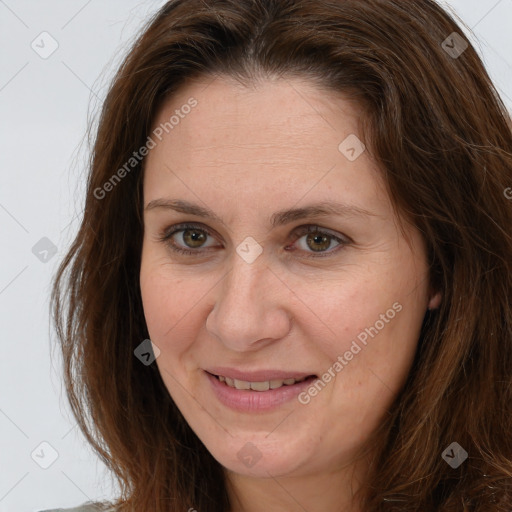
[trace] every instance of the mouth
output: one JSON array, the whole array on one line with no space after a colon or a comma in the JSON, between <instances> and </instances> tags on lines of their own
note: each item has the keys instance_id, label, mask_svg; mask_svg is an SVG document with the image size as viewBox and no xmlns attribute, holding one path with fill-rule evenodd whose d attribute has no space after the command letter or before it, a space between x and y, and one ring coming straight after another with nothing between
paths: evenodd
<instances>
[{"instance_id":1,"label":"mouth","mask_svg":"<svg viewBox=\"0 0 512 512\"><path fill-rule=\"evenodd\" d=\"M239 390L248 390L262 392L281 388L284 386L292 386L310 379L314 379L318 377L314 375L301 376L257 381L251 381L233 378L227 376L214 374L207 372L220 382L231 388Z\"/></svg>"},{"instance_id":2,"label":"mouth","mask_svg":"<svg viewBox=\"0 0 512 512\"><path fill-rule=\"evenodd\" d=\"M269 412L297 399L298 395L311 385L317 378L316 374L283 372L277 371L241 372L234 369L222 368L203 371L209 383L214 396L225 406L238 412L253 413Z\"/></svg>"}]
</instances>

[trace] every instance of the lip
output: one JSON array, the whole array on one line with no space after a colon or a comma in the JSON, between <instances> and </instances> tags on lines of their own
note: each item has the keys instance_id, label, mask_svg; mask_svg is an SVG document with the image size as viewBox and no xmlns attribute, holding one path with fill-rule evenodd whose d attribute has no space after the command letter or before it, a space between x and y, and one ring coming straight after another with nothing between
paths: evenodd
<instances>
[{"instance_id":1,"label":"lip","mask_svg":"<svg viewBox=\"0 0 512 512\"><path fill-rule=\"evenodd\" d=\"M222 367L216 367L212 368L209 368L204 371L214 375L228 377L234 379L252 382L261 382L273 380L283 380L292 378L299 379L313 375L315 375L314 372L287 372L279 370L273 370L245 371L241 371L234 368Z\"/></svg>"},{"instance_id":2,"label":"lip","mask_svg":"<svg viewBox=\"0 0 512 512\"><path fill-rule=\"evenodd\" d=\"M215 377L207 371L203 373L209 381L214 394L221 403L229 408L239 412L261 412L276 409L283 404L297 398L298 395L315 381L318 377L312 377L298 383L289 386L283 385L282 387L265 391L243 390L238 390L229 386ZM274 375L276 379L293 378L290 373L280 372L261 372L247 373L230 371L231 375L238 375L249 376L257 382L274 379L270 378L261 378L261 375ZM305 377L313 374L301 374ZM233 377L242 380L246 380L245 378ZM214 375L225 375L221 372ZM292 374L298 377L300 374ZM288 377L281 377L284 375L288 375ZM254 379L255 374L258 378Z\"/></svg>"}]
</instances>

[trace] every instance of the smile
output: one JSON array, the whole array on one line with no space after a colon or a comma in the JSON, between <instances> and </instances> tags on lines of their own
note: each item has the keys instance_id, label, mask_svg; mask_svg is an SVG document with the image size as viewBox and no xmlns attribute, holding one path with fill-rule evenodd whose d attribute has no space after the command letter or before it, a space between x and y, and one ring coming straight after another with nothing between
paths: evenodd
<instances>
[{"instance_id":1,"label":"smile","mask_svg":"<svg viewBox=\"0 0 512 512\"><path fill-rule=\"evenodd\" d=\"M210 384L210 389L216 399L226 407L239 412L261 412L274 410L286 403L296 401L298 395L308 387L317 377L311 374L299 374L295 377L281 372L265 372L253 373L250 381L242 378L235 378L233 373L237 373L237 377L249 376L245 374L230 370L231 376L222 375L222 372L214 373L203 371Z\"/></svg>"},{"instance_id":2,"label":"smile","mask_svg":"<svg viewBox=\"0 0 512 512\"><path fill-rule=\"evenodd\" d=\"M267 391L270 389L277 389L283 386L290 386L303 381L309 377L280 379L271 380L255 382L251 382L242 380L234 379L220 375L214 375L220 382L224 382L228 386L240 390Z\"/></svg>"}]
</instances>

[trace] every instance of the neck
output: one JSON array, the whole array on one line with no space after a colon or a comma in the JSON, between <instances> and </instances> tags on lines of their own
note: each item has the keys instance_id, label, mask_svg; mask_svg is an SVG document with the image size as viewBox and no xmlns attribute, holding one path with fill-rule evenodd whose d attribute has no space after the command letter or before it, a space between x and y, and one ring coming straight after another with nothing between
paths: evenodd
<instances>
[{"instance_id":1,"label":"neck","mask_svg":"<svg viewBox=\"0 0 512 512\"><path fill-rule=\"evenodd\" d=\"M359 464L329 472L292 476L260 478L237 474L230 471L227 472L227 486L231 504L230 512L260 512L265 509L274 512L323 512L327 511L338 512L362 512L355 494L360 486L364 468Z\"/></svg>"}]
</instances>

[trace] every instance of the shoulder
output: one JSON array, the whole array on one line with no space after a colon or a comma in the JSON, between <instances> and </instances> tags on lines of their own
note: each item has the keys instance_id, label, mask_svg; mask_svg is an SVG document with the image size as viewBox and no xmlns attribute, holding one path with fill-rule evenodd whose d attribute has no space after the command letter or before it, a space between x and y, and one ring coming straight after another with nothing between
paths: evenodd
<instances>
[{"instance_id":1,"label":"shoulder","mask_svg":"<svg viewBox=\"0 0 512 512\"><path fill-rule=\"evenodd\" d=\"M70 508L62 509L63 508L56 509L52 509L42 510L39 512L98 512L102 510L97 504L92 503L88 503L74 508ZM103 512L115 512L115 508L110 508L108 509L103 509Z\"/></svg>"}]
</instances>

